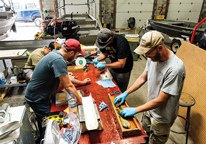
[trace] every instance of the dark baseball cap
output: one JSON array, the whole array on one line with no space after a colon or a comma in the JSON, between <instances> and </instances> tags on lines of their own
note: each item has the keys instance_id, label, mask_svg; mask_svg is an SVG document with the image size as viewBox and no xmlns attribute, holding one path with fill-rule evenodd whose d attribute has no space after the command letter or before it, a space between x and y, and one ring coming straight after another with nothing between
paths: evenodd
<instances>
[{"instance_id":1,"label":"dark baseball cap","mask_svg":"<svg viewBox=\"0 0 206 144\"><path fill-rule=\"evenodd\" d=\"M48 47L52 49L51 50L55 49L54 42L50 42Z\"/></svg>"},{"instance_id":2,"label":"dark baseball cap","mask_svg":"<svg viewBox=\"0 0 206 144\"><path fill-rule=\"evenodd\" d=\"M96 43L95 43L98 48L103 49L107 46L110 41L112 37L113 36L111 31L109 29L105 28L101 29L97 35Z\"/></svg>"},{"instance_id":3,"label":"dark baseball cap","mask_svg":"<svg viewBox=\"0 0 206 144\"><path fill-rule=\"evenodd\" d=\"M72 50L77 51L82 54L86 53L81 49L81 47L80 42L75 39L68 39L65 43L66 47L64 47L68 50Z\"/></svg>"}]
</instances>

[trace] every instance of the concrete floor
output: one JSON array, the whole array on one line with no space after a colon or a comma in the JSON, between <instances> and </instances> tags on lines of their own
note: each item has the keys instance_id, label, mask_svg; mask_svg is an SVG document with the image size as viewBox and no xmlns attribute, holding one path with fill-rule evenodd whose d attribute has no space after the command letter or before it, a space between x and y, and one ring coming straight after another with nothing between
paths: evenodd
<instances>
[{"instance_id":1,"label":"concrete floor","mask_svg":"<svg viewBox=\"0 0 206 144\"><path fill-rule=\"evenodd\" d=\"M28 40L32 40L34 35L40 29L37 27L35 27L34 23L24 23L26 24L19 22L21 23L17 23L17 33L11 33L9 38L5 39L6 40L24 40L22 39ZM9 103L11 107L22 105L25 99L24 96L26 87L18 88L20 87L14 87L16 88L11 88L11 89L4 99L4 102L0 102L0 106L5 102ZM147 102L147 84L144 84L139 90L134 92L128 96L126 100L127 100L130 106L131 107L135 107L143 104ZM146 64L146 60L141 56L141 61L139 58L138 61L134 61L134 66L131 74L129 86L131 86L144 70ZM177 134L170 132L169 140L168 140L166 144L185 144L186 135L184 134ZM171 129L177 131L184 131L184 128L182 124L179 119L178 117ZM142 113L140 113L135 115L138 119L141 124L141 121ZM193 144L194 142L189 137L188 144ZM11 64L10 60L6 60L7 66L10 66ZM4 69L2 64L1 62L3 61L0 61L0 71Z\"/></svg>"},{"instance_id":2,"label":"concrete floor","mask_svg":"<svg viewBox=\"0 0 206 144\"><path fill-rule=\"evenodd\" d=\"M2 41L18 40L34 40L34 36L36 33L41 31L38 26L37 28L34 23L35 22L15 22L16 27L17 31L18 32L13 32L12 30L9 34L9 35L10 36L5 39Z\"/></svg>"}]
</instances>

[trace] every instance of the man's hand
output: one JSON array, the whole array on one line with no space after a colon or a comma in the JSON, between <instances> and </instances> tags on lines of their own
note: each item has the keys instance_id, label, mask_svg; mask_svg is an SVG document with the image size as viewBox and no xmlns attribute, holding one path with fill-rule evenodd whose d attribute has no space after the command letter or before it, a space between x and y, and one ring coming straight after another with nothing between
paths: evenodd
<instances>
[{"instance_id":1,"label":"man's hand","mask_svg":"<svg viewBox=\"0 0 206 144\"><path fill-rule=\"evenodd\" d=\"M69 77L70 76L73 76L73 73L72 72L68 72Z\"/></svg>"},{"instance_id":2,"label":"man's hand","mask_svg":"<svg viewBox=\"0 0 206 144\"><path fill-rule=\"evenodd\" d=\"M97 68L105 68L105 63L99 63L94 66Z\"/></svg>"},{"instance_id":3,"label":"man's hand","mask_svg":"<svg viewBox=\"0 0 206 144\"><path fill-rule=\"evenodd\" d=\"M99 59L97 58L96 57L93 61L93 64L98 64L99 63Z\"/></svg>"},{"instance_id":4,"label":"man's hand","mask_svg":"<svg viewBox=\"0 0 206 144\"><path fill-rule=\"evenodd\" d=\"M73 92L73 93L77 99L77 102L81 104L82 104L82 99L77 92L76 88L75 87L70 80L70 79L68 74L60 76L59 77L59 78L61 82L65 89L68 93Z\"/></svg>"},{"instance_id":5,"label":"man's hand","mask_svg":"<svg viewBox=\"0 0 206 144\"><path fill-rule=\"evenodd\" d=\"M87 84L91 83L91 80L88 78L87 78L83 80L84 85Z\"/></svg>"},{"instance_id":6,"label":"man's hand","mask_svg":"<svg viewBox=\"0 0 206 144\"><path fill-rule=\"evenodd\" d=\"M120 105L122 105L122 104L127 96L128 96L128 94L125 90L125 92L121 94L114 99L114 104L115 104L120 100L121 100Z\"/></svg>"},{"instance_id":7,"label":"man's hand","mask_svg":"<svg viewBox=\"0 0 206 144\"><path fill-rule=\"evenodd\" d=\"M125 117L129 116L133 116L133 115L137 114L136 109L137 108L133 108L127 107L128 108L124 108L120 113L121 116Z\"/></svg>"}]
</instances>

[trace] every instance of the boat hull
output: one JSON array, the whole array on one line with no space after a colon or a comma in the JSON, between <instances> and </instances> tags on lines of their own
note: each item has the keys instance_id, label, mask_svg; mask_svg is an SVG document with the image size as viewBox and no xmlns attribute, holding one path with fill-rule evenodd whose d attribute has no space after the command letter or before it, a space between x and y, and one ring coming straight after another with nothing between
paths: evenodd
<instances>
[{"instance_id":1,"label":"boat hull","mask_svg":"<svg viewBox=\"0 0 206 144\"><path fill-rule=\"evenodd\" d=\"M16 18L16 16L12 16L14 17L10 17L9 19L1 19L0 22L0 35L4 34L5 33L9 30L10 30L14 23Z\"/></svg>"},{"instance_id":2,"label":"boat hull","mask_svg":"<svg viewBox=\"0 0 206 144\"><path fill-rule=\"evenodd\" d=\"M182 22L177 21L172 24L173 23L164 23L164 21L161 21L149 20L149 22L153 29L154 29L161 32L166 34L172 37L180 37L184 39L186 39L185 36L189 37L189 39L191 39L194 27L195 27L196 23ZM204 32L204 27L206 30L206 25L203 25L201 29L197 29L195 34L194 43L199 42L200 38L201 40L202 35ZM183 25L184 23L184 27Z\"/></svg>"}]
</instances>

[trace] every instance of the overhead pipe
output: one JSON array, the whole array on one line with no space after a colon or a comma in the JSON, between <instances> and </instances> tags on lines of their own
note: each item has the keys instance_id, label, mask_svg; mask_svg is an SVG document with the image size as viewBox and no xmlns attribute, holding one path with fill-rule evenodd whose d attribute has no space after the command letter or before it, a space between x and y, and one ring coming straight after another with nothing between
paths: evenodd
<instances>
[{"instance_id":1,"label":"overhead pipe","mask_svg":"<svg viewBox=\"0 0 206 144\"><path fill-rule=\"evenodd\" d=\"M43 9L42 2L43 1L39 0L39 2L41 13L41 17L44 21L44 16Z\"/></svg>"}]
</instances>

